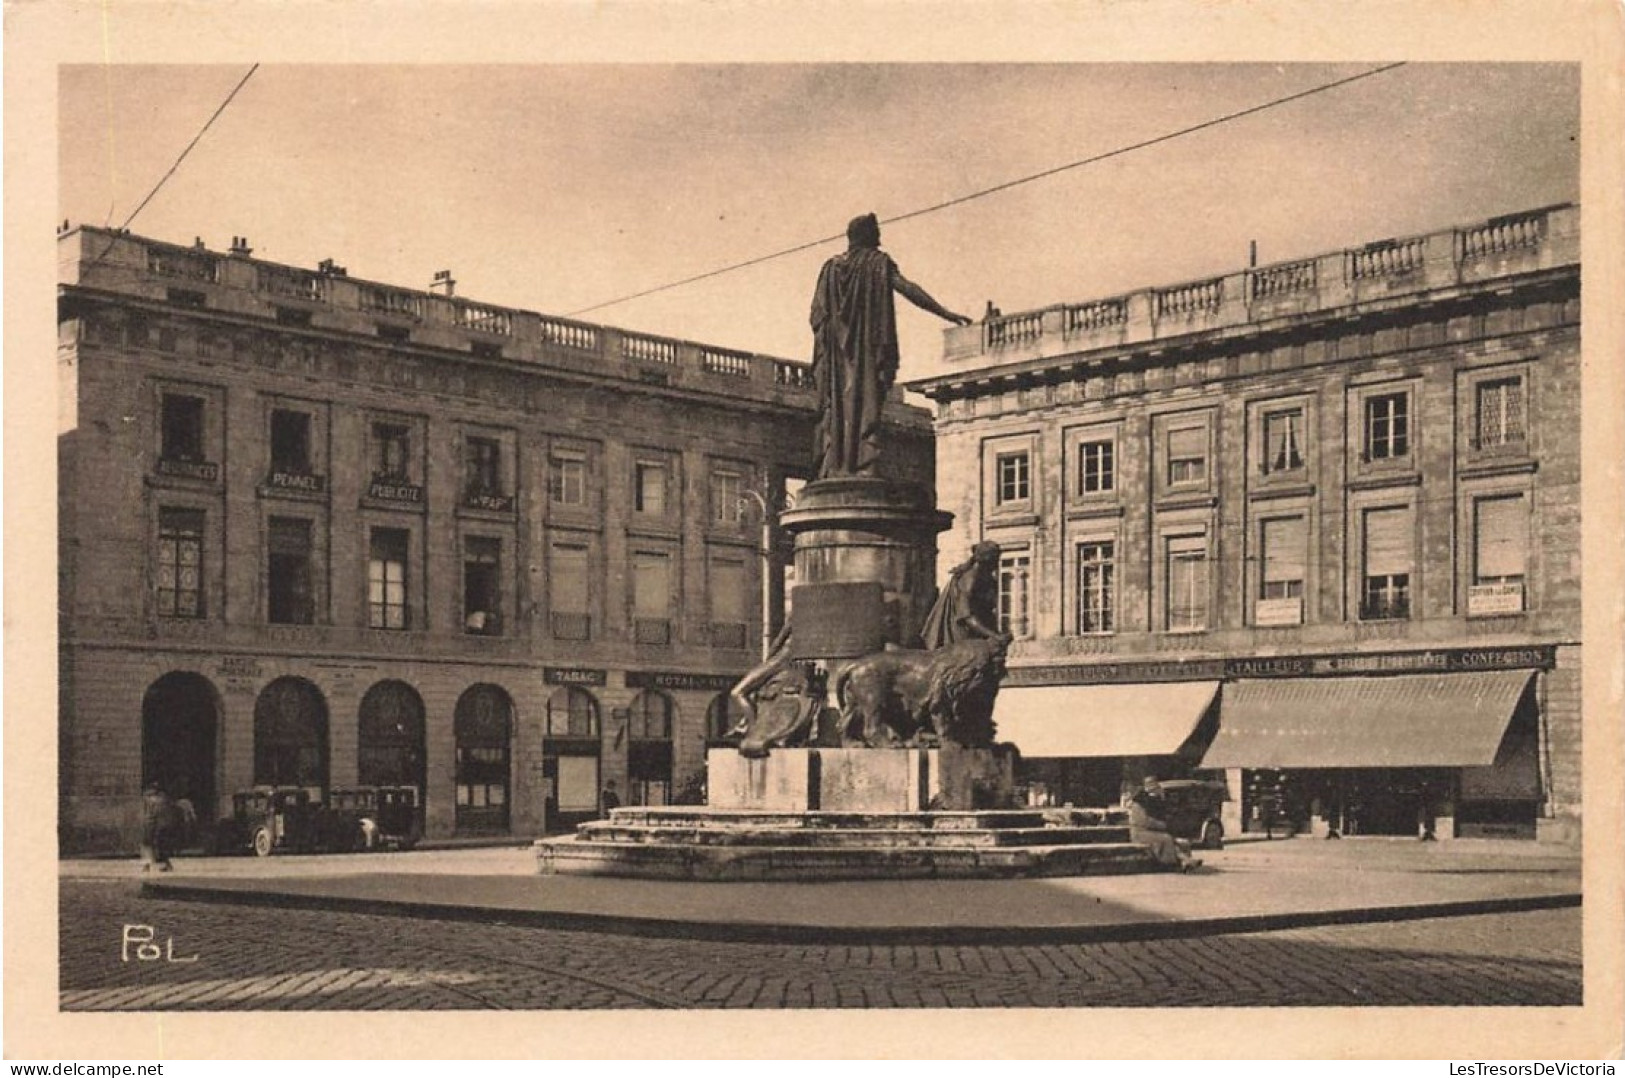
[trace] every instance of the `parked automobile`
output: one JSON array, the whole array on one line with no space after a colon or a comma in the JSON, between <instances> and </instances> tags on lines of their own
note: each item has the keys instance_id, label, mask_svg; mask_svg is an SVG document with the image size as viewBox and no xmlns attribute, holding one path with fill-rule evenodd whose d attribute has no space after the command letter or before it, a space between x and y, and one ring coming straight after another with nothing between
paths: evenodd
<instances>
[{"instance_id":1,"label":"parked automobile","mask_svg":"<svg viewBox=\"0 0 1625 1078\"><path fill-rule=\"evenodd\" d=\"M380 786L375 789L374 811L371 820L369 845L388 845L400 850L410 850L423 835L417 807L417 788L412 786Z\"/></svg>"},{"instance_id":2,"label":"parked automobile","mask_svg":"<svg viewBox=\"0 0 1625 1078\"><path fill-rule=\"evenodd\" d=\"M1183 839L1206 849L1222 849L1224 830L1221 815L1221 805L1230 799L1226 785L1219 781L1195 779L1167 779L1160 782L1168 808L1169 832L1177 839Z\"/></svg>"},{"instance_id":3,"label":"parked automobile","mask_svg":"<svg viewBox=\"0 0 1625 1078\"><path fill-rule=\"evenodd\" d=\"M214 837L215 853L252 852L258 856L268 856L275 852L307 852L318 848L320 837L319 803L313 802L310 792L302 787L258 787L233 794L233 814L216 825Z\"/></svg>"}]
</instances>

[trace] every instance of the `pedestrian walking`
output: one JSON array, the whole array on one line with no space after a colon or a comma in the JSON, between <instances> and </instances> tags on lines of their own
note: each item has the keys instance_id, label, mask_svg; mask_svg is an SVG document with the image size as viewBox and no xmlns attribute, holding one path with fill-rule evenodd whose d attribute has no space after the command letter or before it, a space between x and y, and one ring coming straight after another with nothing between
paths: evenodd
<instances>
[{"instance_id":1,"label":"pedestrian walking","mask_svg":"<svg viewBox=\"0 0 1625 1078\"><path fill-rule=\"evenodd\" d=\"M620 807L622 802L617 790L615 781L609 780L601 794L601 807L604 815L609 815L613 809Z\"/></svg>"},{"instance_id":2,"label":"pedestrian walking","mask_svg":"<svg viewBox=\"0 0 1625 1078\"><path fill-rule=\"evenodd\" d=\"M148 784L143 795L143 821L142 848L143 872L150 872L156 867L159 872L169 872L173 868L170 858L176 833L180 822L180 815L172 799L157 783Z\"/></svg>"}]
</instances>

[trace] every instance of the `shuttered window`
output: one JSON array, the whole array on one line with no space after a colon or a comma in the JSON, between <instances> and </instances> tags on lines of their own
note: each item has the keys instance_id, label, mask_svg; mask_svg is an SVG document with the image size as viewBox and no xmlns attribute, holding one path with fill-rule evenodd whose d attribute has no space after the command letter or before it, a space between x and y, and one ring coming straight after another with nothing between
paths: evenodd
<instances>
[{"instance_id":1,"label":"shuttered window","mask_svg":"<svg viewBox=\"0 0 1625 1078\"><path fill-rule=\"evenodd\" d=\"M550 552L549 567L551 608L555 613L585 614L588 609L587 576L588 572L587 551L584 547L564 546L553 546Z\"/></svg>"},{"instance_id":2,"label":"shuttered window","mask_svg":"<svg viewBox=\"0 0 1625 1078\"><path fill-rule=\"evenodd\" d=\"M1529 536L1528 515L1525 499L1520 495L1479 499L1475 504L1475 584L1522 583L1526 572Z\"/></svg>"},{"instance_id":3,"label":"shuttered window","mask_svg":"<svg viewBox=\"0 0 1625 1078\"><path fill-rule=\"evenodd\" d=\"M1206 479L1207 432L1204 427L1172 429L1168 434L1168 480L1169 484L1200 482Z\"/></svg>"},{"instance_id":4,"label":"shuttered window","mask_svg":"<svg viewBox=\"0 0 1625 1078\"><path fill-rule=\"evenodd\" d=\"M1404 619L1410 617L1409 596L1410 576L1413 570L1413 535L1412 512L1409 506L1366 510L1363 518L1365 571L1362 591L1361 618L1367 620Z\"/></svg>"},{"instance_id":5,"label":"shuttered window","mask_svg":"<svg viewBox=\"0 0 1625 1078\"><path fill-rule=\"evenodd\" d=\"M1266 599L1284 599L1301 597L1306 576L1307 548L1307 520L1301 517L1264 521L1261 531L1262 589L1259 597Z\"/></svg>"},{"instance_id":6,"label":"shuttered window","mask_svg":"<svg viewBox=\"0 0 1625 1078\"><path fill-rule=\"evenodd\" d=\"M712 620L719 623L741 623L745 621L744 576L744 564L737 561L717 561L712 563Z\"/></svg>"}]
</instances>

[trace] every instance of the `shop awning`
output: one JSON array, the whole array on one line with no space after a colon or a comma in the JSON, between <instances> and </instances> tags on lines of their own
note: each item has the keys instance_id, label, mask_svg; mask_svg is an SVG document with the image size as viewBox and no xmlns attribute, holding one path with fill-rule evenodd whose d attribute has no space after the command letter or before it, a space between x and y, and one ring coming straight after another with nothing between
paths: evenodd
<instances>
[{"instance_id":1,"label":"shop awning","mask_svg":"<svg viewBox=\"0 0 1625 1078\"><path fill-rule=\"evenodd\" d=\"M1003 687L995 699L996 740L1014 743L1025 757L1096 757L1169 755L1184 743L1212 701L1218 685L1215 681L1173 683L1077 686Z\"/></svg>"},{"instance_id":2,"label":"shop awning","mask_svg":"<svg viewBox=\"0 0 1625 1078\"><path fill-rule=\"evenodd\" d=\"M1203 767L1284 768L1445 767L1493 764L1500 743L1533 671L1506 671L1354 678L1240 680L1226 686L1217 735L1202 762Z\"/></svg>"}]
</instances>

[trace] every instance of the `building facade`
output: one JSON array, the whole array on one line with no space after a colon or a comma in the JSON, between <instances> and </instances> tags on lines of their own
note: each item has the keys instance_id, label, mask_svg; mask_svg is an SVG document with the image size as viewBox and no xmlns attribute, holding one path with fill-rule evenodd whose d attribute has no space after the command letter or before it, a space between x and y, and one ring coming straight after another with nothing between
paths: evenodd
<instances>
[{"instance_id":1,"label":"building facade","mask_svg":"<svg viewBox=\"0 0 1625 1078\"><path fill-rule=\"evenodd\" d=\"M63 850L132 849L140 833L140 790L155 781L209 818L230 813L232 793L257 785L417 787L427 836L542 833L595 814L609 782L627 804L697 797L706 747L731 725L724 691L753 663L781 605L783 559L753 493L774 513L811 466L815 396L801 364L482 304L457 297L448 273L423 292L353 279L329 262L314 271L253 259L244 239L224 253L83 227L60 235L60 831ZM896 477L933 483L929 418L897 403L891 414Z\"/></svg>"},{"instance_id":2,"label":"building facade","mask_svg":"<svg viewBox=\"0 0 1625 1078\"><path fill-rule=\"evenodd\" d=\"M1573 838L1580 819L1580 493L1579 208L1565 205L1163 288L1003 316L947 333L943 374L914 385L936 401L940 506L957 514L942 553L946 565L982 538L1002 545L1001 616L1016 640L996 717L1021 750L1032 798L1111 803L1144 775L1223 774L1230 787L1227 828L1251 829L1278 815L1320 833L1486 835Z\"/></svg>"}]
</instances>

